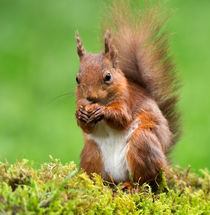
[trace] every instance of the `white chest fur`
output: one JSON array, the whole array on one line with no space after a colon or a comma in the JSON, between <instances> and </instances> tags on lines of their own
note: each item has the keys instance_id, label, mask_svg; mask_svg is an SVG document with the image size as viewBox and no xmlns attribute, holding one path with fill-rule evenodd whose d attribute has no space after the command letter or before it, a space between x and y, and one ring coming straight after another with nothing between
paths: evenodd
<instances>
[{"instance_id":1,"label":"white chest fur","mask_svg":"<svg viewBox=\"0 0 210 215\"><path fill-rule=\"evenodd\" d=\"M129 129L122 131L120 131L110 128L103 120L97 124L95 129L93 133L88 135L88 138L94 140L101 150L104 167L104 169L106 173L111 175L115 182L119 182L124 181L129 178L128 177L129 169L126 159L126 154L128 142L130 136L134 130L138 127L138 123L136 122L132 123L132 124Z\"/></svg>"}]
</instances>

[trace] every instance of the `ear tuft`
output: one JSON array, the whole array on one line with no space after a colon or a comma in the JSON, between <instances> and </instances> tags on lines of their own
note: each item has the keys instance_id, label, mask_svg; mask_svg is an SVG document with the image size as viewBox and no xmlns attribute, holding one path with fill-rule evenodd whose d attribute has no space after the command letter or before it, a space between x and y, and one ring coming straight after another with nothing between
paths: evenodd
<instances>
[{"instance_id":1,"label":"ear tuft","mask_svg":"<svg viewBox=\"0 0 210 215\"><path fill-rule=\"evenodd\" d=\"M82 57L86 54L86 52L84 48L80 38L78 32L76 32L76 35L75 35L77 43L77 52L80 59L81 61Z\"/></svg>"},{"instance_id":2,"label":"ear tuft","mask_svg":"<svg viewBox=\"0 0 210 215\"><path fill-rule=\"evenodd\" d=\"M117 66L117 52L116 48L112 45L112 36L110 31L108 30L107 30L104 37L104 44L105 48L104 53L107 58L109 58L110 61L112 61L113 67L116 68Z\"/></svg>"},{"instance_id":3,"label":"ear tuft","mask_svg":"<svg viewBox=\"0 0 210 215\"><path fill-rule=\"evenodd\" d=\"M111 36L111 34L109 30L107 30L104 37L105 52L105 54L108 54L110 50Z\"/></svg>"}]
</instances>

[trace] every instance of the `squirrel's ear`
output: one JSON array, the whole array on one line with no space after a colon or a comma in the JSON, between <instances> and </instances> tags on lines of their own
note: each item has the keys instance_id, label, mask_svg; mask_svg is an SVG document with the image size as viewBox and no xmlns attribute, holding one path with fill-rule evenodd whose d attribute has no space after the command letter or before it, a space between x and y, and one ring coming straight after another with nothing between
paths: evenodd
<instances>
[{"instance_id":1,"label":"squirrel's ear","mask_svg":"<svg viewBox=\"0 0 210 215\"><path fill-rule=\"evenodd\" d=\"M107 30L104 37L104 42L105 48L104 53L105 57L109 58L109 59L112 63L114 68L118 67L117 66L117 51L113 45L112 46L111 40L112 40L110 31L108 30Z\"/></svg>"},{"instance_id":2,"label":"squirrel's ear","mask_svg":"<svg viewBox=\"0 0 210 215\"><path fill-rule=\"evenodd\" d=\"M75 34L76 38L77 44L77 52L80 59L81 61L82 57L86 54L86 52L83 46L80 38L78 32L76 32L76 36Z\"/></svg>"}]
</instances>

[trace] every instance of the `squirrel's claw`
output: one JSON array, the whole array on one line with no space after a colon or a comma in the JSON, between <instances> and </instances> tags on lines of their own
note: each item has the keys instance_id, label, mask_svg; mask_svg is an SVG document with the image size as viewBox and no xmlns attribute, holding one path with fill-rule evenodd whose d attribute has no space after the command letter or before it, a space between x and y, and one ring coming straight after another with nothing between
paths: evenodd
<instances>
[{"instance_id":1,"label":"squirrel's claw","mask_svg":"<svg viewBox=\"0 0 210 215\"><path fill-rule=\"evenodd\" d=\"M81 121L83 122L87 122L89 118L89 116L87 112L82 109L84 108L80 108L76 113L76 118Z\"/></svg>"},{"instance_id":2,"label":"squirrel's claw","mask_svg":"<svg viewBox=\"0 0 210 215\"><path fill-rule=\"evenodd\" d=\"M76 113L76 116L79 121L80 119L80 121L88 124L89 123L96 123L102 119L103 119L104 116L102 107L100 106L95 109L96 110L88 109L87 107L83 106L82 105Z\"/></svg>"},{"instance_id":3,"label":"squirrel's claw","mask_svg":"<svg viewBox=\"0 0 210 215\"><path fill-rule=\"evenodd\" d=\"M94 122L95 123L96 123L102 119L103 119L104 115L101 110L100 108L99 110L98 110L93 114L91 116L88 121L88 123Z\"/></svg>"}]
</instances>

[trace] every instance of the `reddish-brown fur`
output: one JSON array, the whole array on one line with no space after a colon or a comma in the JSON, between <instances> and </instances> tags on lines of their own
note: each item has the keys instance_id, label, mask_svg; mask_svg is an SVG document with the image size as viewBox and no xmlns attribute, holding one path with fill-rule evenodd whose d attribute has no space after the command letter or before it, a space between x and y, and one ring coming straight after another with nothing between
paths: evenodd
<instances>
[{"instance_id":1,"label":"reddish-brown fur","mask_svg":"<svg viewBox=\"0 0 210 215\"><path fill-rule=\"evenodd\" d=\"M119 1L115 1L112 6L106 11L102 28L104 33L108 29L112 30L113 38L112 43L118 51L118 63L120 68L128 79L134 81L141 86L154 98L163 114L168 121L170 129L173 134L171 144L171 146L176 143L180 135L180 115L177 110L177 103L178 99L177 90L179 87L178 81L175 72L175 67L168 50L168 32L161 30L168 17L168 16L159 1L156 5L152 7L148 0L146 0L143 10L136 10L136 14L128 2L129 1L121 0ZM143 1L139 1L143 5Z\"/></svg>"},{"instance_id":2,"label":"reddish-brown fur","mask_svg":"<svg viewBox=\"0 0 210 215\"><path fill-rule=\"evenodd\" d=\"M98 147L94 141L86 139L85 141L85 145L81 154L81 160L80 167L84 169L89 175L94 172L98 174L101 174L103 170L103 165L101 155L101 153Z\"/></svg>"},{"instance_id":3,"label":"reddish-brown fur","mask_svg":"<svg viewBox=\"0 0 210 215\"><path fill-rule=\"evenodd\" d=\"M133 122L138 121L138 126L132 133L127 142L126 160L134 181L141 183L148 181L154 180L162 167L167 172L168 167L166 155L172 145L177 139L179 134L178 125L179 114L175 111L177 98L175 94L176 82L173 65L168 55L166 43L167 39L164 34L158 35L163 20L159 19L157 7L153 9L145 8L145 12L133 22L132 16L128 5L123 2L120 7L118 4L113 6L113 13L110 17L114 22L109 28L114 27L112 34L108 31L105 35L104 41L105 45L105 50L98 54L87 54L77 33L77 42L77 50L80 60L80 69L77 75L78 84L76 89L77 105L76 116L78 125L82 128L85 139L85 145L81 154L81 161L80 166L89 174L95 172L101 174L103 178L110 180L109 173L105 171L103 163L103 157L97 143L90 139L88 135L93 133L99 121L103 121L111 128L117 131L125 131L131 127ZM111 80L105 81L107 74L111 76Z\"/></svg>"}]
</instances>

